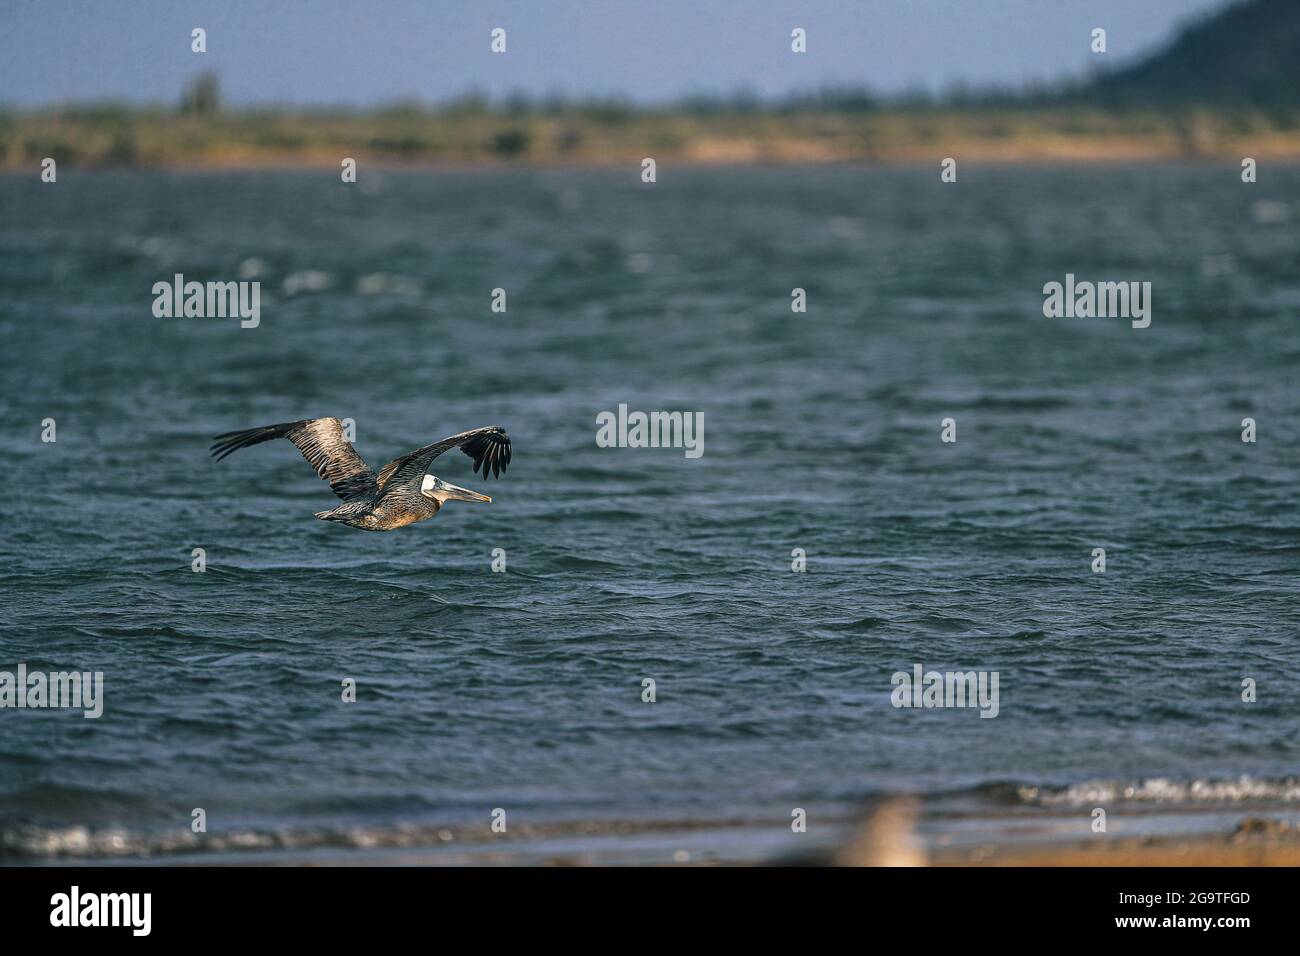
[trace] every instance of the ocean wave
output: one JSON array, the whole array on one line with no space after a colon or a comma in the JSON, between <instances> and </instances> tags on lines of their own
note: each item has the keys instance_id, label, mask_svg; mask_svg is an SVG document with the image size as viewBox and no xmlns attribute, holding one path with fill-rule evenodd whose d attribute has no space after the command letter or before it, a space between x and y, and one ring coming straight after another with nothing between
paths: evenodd
<instances>
[{"instance_id":1,"label":"ocean wave","mask_svg":"<svg viewBox=\"0 0 1300 956\"><path fill-rule=\"evenodd\" d=\"M166 859L190 855L210 857L253 851L273 853L331 850L392 850L445 847L461 843L481 851L488 845L504 851L533 841L617 836L753 826L754 819L731 817L718 820L680 819L650 820L599 819L542 824L511 824L508 833L493 833L485 826L414 824L306 827L294 829L243 829L220 833L196 834L187 831L149 832L120 827L93 829L82 826L60 827L20 826L0 828L0 863L42 862L57 860L93 860Z\"/></svg>"},{"instance_id":2,"label":"ocean wave","mask_svg":"<svg viewBox=\"0 0 1300 956\"><path fill-rule=\"evenodd\" d=\"M1300 778L1291 777L1270 779L1243 775L1232 779L1197 779L1181 781L1164 778L1152 778L1135 781L1089 781L1062 787L1018 786L1017 795L1023 802L1046 807L1095 805L1103 803L1129 802L1155 804L1191 804L1202 805L1253 802L1300 802Z\"/></svg>"}]
</instances>

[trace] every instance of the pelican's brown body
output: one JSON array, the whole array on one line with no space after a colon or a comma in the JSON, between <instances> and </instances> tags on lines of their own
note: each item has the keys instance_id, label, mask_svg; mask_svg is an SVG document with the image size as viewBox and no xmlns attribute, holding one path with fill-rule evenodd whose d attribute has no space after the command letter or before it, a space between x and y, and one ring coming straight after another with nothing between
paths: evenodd
<instances>
[{"instance_id":1,"label":"pelican's brown body","mask_svg":"<svg viewBox=\"0 0 1300 956\"><path fill-rule=\"evenodd\" d=\"M236 450L276 438L289 438L343 502L338 507L314 514L318 519L337 522L362 530L379 531L394 530L435 516L447 500L491 502L491 498L446 482L426 472L432 460L450 448L459 447L474 460L474 471L499 477L511 460L512 451L509 437L500 426L491 426L457 434L390 462L376 474L344 437L340 418L318 418L217 435L211 451L219 460Z\"/></svg>"},{"instance_id":2,"label":"pelican's brown body","mask_svg":"<svg viewBox=\"0 0 1300 956\"><path fill-rule=\"evenodd\" d=\"M316 513L315 517L322 520L336 521L361 530L378 531L394 530L433 517L441 508L441 502L421 495L421 500L382 503L374 507L367 501L346 502L331 510Z\"/></svg>"}]
</instances>

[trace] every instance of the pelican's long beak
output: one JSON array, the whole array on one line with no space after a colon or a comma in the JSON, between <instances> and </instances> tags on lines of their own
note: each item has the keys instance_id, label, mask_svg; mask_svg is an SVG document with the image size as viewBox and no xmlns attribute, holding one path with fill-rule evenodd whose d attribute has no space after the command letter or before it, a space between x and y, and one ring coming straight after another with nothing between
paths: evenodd
<instances>
[{"instance_id":1,"label":"pelican's long beak","mask_svg":"<svg viewBox=\"0 0 1300 956\"><path fill-rule=\"evenodd\" d=\"M492 502L490 497L440 480L437 490L438 496L444 500L459 500L473 502Z\"/></svg>"}]
</instances>

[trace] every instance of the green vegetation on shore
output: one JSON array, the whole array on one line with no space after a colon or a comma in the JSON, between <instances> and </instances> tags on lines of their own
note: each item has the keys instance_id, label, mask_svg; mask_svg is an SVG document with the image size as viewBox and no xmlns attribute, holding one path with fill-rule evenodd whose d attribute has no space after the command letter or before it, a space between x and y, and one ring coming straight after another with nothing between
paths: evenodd
<instances>
[{"instance_id":1,"label":"green vegetation on shore","mask_svg":"<svg viewBox=\"0 0 1300 956\"><path fill-rule=\"evenodd\" d=\"M1257 157L1300 159L1300 110L1205 108L1103 110L1081 104L1025 105L1013 108L982 105L875 105L867 101L805 103L799 109L716 102L639 110L619 103L490 105L477 99L434 108L402 104L367 112L338 109L221 111L214 107L176 110L98 105L0 115L0 168L31 169L50 156L62 165L147 167L338 166L343 157L385 165L581 164L602 165L636 163L648 155L661 162L696 163L936 162L945 155L978 162L1032 162Z\"/></svg>"}]
</instances>

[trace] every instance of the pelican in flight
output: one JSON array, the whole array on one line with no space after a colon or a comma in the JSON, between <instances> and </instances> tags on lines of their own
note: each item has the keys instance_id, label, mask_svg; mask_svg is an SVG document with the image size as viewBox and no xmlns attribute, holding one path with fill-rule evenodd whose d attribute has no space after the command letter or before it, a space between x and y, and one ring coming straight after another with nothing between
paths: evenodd
<instances>
[{"instance_id":1,"label":"pelican in flight","mask_svg":"<svg viewBox=\"0 0 1300 956\"><path fill-rule=\"evenodd\" d=\"M511 460L511 442L503 427L489 426L460 433L423 447L387 464L376 474L343 436L342 422L336 417L322 417L226 433L215 437L210 453L219 460L240 449L278 438L288 438L343 502L333 509L314 514L317 519L340 522L354 528L375 531L393 530L434 516L447 500L490 502L491 497L453 485L427 472L434 458L456 446L473 459L473 470L486 478L490 470L498 479Z\"/></svg>"}]
</instances>

